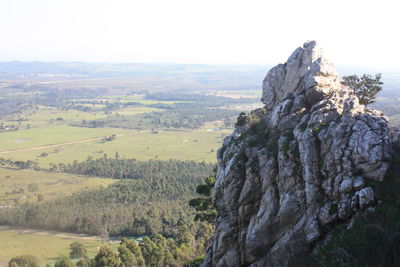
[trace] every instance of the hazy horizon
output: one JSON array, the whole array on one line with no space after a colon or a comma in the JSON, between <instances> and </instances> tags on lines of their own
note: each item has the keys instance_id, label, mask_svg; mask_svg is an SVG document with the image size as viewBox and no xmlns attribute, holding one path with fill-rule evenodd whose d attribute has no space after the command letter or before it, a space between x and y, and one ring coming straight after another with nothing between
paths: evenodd
<instances>
[{"instance_id":1,"label":"hazy horizon","mask_svg":"<svg viewBox=\"0 0 400 267\"><path fill-rule=\"evenodd\" d=\"M254 1L243 3L239 1L205 1L199 2L175 0L167 1L112 1L54 1L46 0L30 1L26 0L16 1L5 0L0 3L0 33L4 41L0 43L0 61L86 62L93 63L161 63L223 65L273 65L286 61L288 54L307 40L317 40L323 48L327 58L337 65L346 65L397 69L400 56L397 50L400 45L399 37L395 33L395 27L400 24L395 1L386 0L377 5L375 1L336 1L335 3L322 5L317 0L301 1L284 1L268 3L264 1Z\"/></svg>"}]
</instances>

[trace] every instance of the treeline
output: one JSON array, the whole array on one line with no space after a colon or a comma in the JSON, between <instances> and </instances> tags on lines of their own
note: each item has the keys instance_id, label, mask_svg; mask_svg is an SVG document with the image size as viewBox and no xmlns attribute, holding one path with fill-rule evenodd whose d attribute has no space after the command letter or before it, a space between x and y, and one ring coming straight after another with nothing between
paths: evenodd
<instances>
[{"instance_id":1,"label":"treeline","mask_svg":"<svg viewBox=\"0 0 400 267\"><path fill-rule=\"evenodd\" d=\"M167 178L184 177L188 180L196 179L207 176L216 167L214 164L203 162L198 162L190 160L187 161L171 159L167 160L156 160L152 159L147 161L141 161L131 158L120 158L118 151L113 159L105 154L100 158L87 157L85 161L79 162L76 160L71 164L66 164L62 163L56 164L50 163L49 169L39 167L38 162L29 160L25 161L18 160L14 161L10 159L0 158L0 166L4 167L20 169L32 169L40 171L57 171L83 175L119 179L160 178Z\"/></svg>"},{"instance_id":2,"label":"treeline","mask_svg":"<svg viewBox=\"0 0 400 267\"><path fill-rule=\"evenodd\" d=\"M23 203L12 208L0 210L0 224L92 234L99 234L105 231L111 235L151 235L157 233L170 237L174 237L179 226L186 220L192 219L194 213L187 205L189 199L195 197L195 188L204 178L212 174L214 166L212 164L173 160L163 161L152 160L143 162L134 160L105 158L95 160L90 158L83 162L66 165L64 171L81 174L115 178L126 178L126 181L121 181L104 188L79 192L67 197L35 203Z\"/></svg>"},{"instance_id":3,"label":"treeline","mask_svg":"<svg viewBox=\"0 0 400 267\"><path fill-rule=\"evenodd\" d=\"M80 123L74 123L75 126L96 128L99 127L108 127L123 128L144 130L145 129L176 128L191 129L197 129L203 126L207 122L219 120L227 121L227 125L231 125L238 113L236 110L231 110L203 107L201 105L189 104L181 104L172 109L162 112L153 112L134 115L116 116L90 121L84 121Z\"/></svg>"},{"instance_id":4,"label":"treeline","mask_svg":"<svg viewBox=\"0 0 400 267\"><path fill-rule=\"evenodd\" d=\"M219 107L223 105L229 105L250 103L254 103L255 101L254 99L244 98L231 98L220 96L209 95L205 94L185 93L180 92L168 91L169 92L146 93L144 98L149 100L166 101L183 101L197 103L211 107Z\"/></svg>"},{"instance_id":5,"label":"treeline","mask_svg":"<svg viewBox=\"0 0 400 267\"><path fill-rule=\"evenodd\" d=\"M6 209L0 209L0 224L32 228L98 235L105 233L112 236L126 235L131 236L151 235L157 233L170 237L176 237L179 228L183 221L188 220L194 216L187 206L187 200L171 200L163 199L163 194L151 189L148 198L144 192L137 193L135 185L131 184L124 188L122 184L118 184L105 189L83 192L67 197L55 200L44 201L37 203L25 203ZM182 195L181 199L189 199ZM163 192L169 192L164 188Z\"/></svg>"},{"instance_id":6,"label":"treeline","mask_svg":"<svg viewBox=\"0 0 400 267\"><path fill-rule=\"evenodd\" d=\"M95 257L91 259L87 258L81 259L76 266L91 266L101 267L99 266L109 267L152 266L198 266L202 261L202 254L206 248L207 241L211 238L211 227L205 226L203 230L194 234L189 231L186 226L180 238L175 240L170 238L166 238L159 234L148 237L144 237L142 241L137 244L135 241L124 238L121 242L117 253L106 245L101 247ZM67 262L71 263L71 267L75 266L69 259ZM66 259L61 259L65 261Z\"/></svg>"},{"instance_id":7,"label":"treeline","mask_svg":"<svg viewBox=\"0 0 400 267\"><path fill-rule=\"evenodd\" d=\"M95 90L84 90L62 89L51 88L35 85L28 86L20 84L18 84L5 89L7 93L6 95L2 94L5 98L0 98L0 117L16 113L21 113L25 110L32 108L37 105L49 106L63 109L62 108L70 103L69 101L79 98L93 98L98 97L107 93L105 89L100 88Z\"/></svg>"},{"instance_id":8,"label":"treeline","mask_svg":"<svg viewBox=\"0 0 400 267\"><path fill-rule=\"evenodd\" d=\"M70 254L62 257L54 263L54 267L126 267L139 266L143 267L160 266L199 266L203 259L201 255L205 250L207 242L210 238L212 233L212 226L204 224L201 231L193 233L189 230L188 225L183 226L181 235L178 239L166 238L159 234L147 237L138 242L134 240L123 237L116 251L107 244L100 247L96 255L92 259L88 255L87 250L82 243L76 241L70 244ZM36 256L28 255L23 255L12 258L9 262L9 266L21 266L40 267L40 261Z\"/></svg>"},{"instance_id":9,"label":"treeline","mask_svg":"<svg viewBox=\"0 0 400 267\"><path fill-rule=\"evenodd\" d=\"M101 177L105 177L119 179L137 179L141 178L150 179L167 179L187 181L192 182L208 175L212 172L214 165L210 163L202 162L176 160L172 159L168 160L155 160L141 161L134 159L130 159L120 158L118 153L116 153L115 158L105 156L101 158L94 159L90 156L86 160L81 162L75 161L71 164L58 164L58 169L60 171L77 174ZM57 168L55 164L52 168Z\"/></svg>"},{"instance_id":10,"label":"treeline","mask_svg":"<svg viewBox=\"0 0 400 267\"><path fill-rule=\"evenodd\" d=\"M39 165L37 161L27 160L29 161L22 161L20 160L14 161L10 159L8 159L0 158L0 166L13 168L24 169L31 169L40 170Z\"/></svg>"}]
</instances>

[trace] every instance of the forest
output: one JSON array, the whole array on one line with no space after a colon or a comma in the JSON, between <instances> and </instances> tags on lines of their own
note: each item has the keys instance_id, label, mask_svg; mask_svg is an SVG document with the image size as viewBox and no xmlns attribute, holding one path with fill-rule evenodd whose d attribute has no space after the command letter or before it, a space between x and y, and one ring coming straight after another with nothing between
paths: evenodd
<instances>
[{"instance_id":1,"label":"forest","mask_svg":"<svg viewBox=\"0 0 400 267\"><path fill-rule=\"evenodd\" d=\"M129 235L138 236L159 233L169 237L173 237L182 220L190 220L192 212L189 208L187 203L189 199L195 196L195 188L206 177L212 174L214 170L214 164L172 160L164 161L152 160L143 162L132 159L121 159L104 157L96 160L89 158L85 161L61 166L58 171L68 172L92 176L109 177L119 179L124 179L105 188L80 192L68 197L35 203L23 203L12 209L0 209L0 224L92 234L99 234L106 230L111 235Z\"/></svg>"}]
</instances>

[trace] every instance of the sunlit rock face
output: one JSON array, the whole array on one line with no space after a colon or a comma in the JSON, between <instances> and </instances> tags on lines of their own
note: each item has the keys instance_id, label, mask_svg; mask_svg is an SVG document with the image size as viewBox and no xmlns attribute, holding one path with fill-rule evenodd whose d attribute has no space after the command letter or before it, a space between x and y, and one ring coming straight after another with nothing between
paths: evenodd
<instances>
[{"instance_id":1,"label":"sunlit rock face","mask_svg":"<svg viewBox=\"0 0 400 267\"><path fill-rule=\"evenodd\" d=\"M376 204L373 189L367 185L369 180L383 181L391 156L391 143L387 118L379 111L368 109L359 104L358 99L350 88L342 85L333 65L324 58L322 51L314 40L296 49L285 64L279 64L270 70L263 82L262 100L266 108L252 111L246 120L238 123L233 134L225 139L223 145L217 153L218 167L217 179L213 194L213 201L219 213L212 244L208 250L203 266L286 266L291 258L311 251L314 246L324 238L333 224L348 221L360 210Z\"/></svg>"}]
</instances>

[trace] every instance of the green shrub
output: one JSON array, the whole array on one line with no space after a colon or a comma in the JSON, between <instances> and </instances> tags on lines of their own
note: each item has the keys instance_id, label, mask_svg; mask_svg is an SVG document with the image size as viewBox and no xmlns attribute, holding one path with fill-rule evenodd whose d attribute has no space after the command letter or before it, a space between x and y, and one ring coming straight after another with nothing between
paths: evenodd
<instances>
[{"instance_id":1,"label":"green shrub","mask_svg":"<svg viewBox=\"0 0 400 267\"><path fill-rule=\"evenodd\" d=\"M202 264L204 260L204 256L201 256L193 260L190 264L190 266L194 267L198 267Z\"/></svg>"},{"instance_id":2,"label":"green shrub","mask_svg":"<svg viewBox=\"0 0 400 267\"><path fill-rule=\"evenodd\" d=\"M329 209L329 214L332 215L336 214L338 212L338 208L337 204L331 204L330 208Z\"/></svg>"},{"instance_id":3,"label":"green shrub","mask_svg":"<svg viewBox=\"0 0 400 267\"><path fill-rule=\"evenodd\" d=\"M240 126L245 126L248 120L248 116L243 112L241 112L238 117L237 120L236 125L235 123L235 127L239 126L242 127Z\"/></svg>"}]
</instances>

